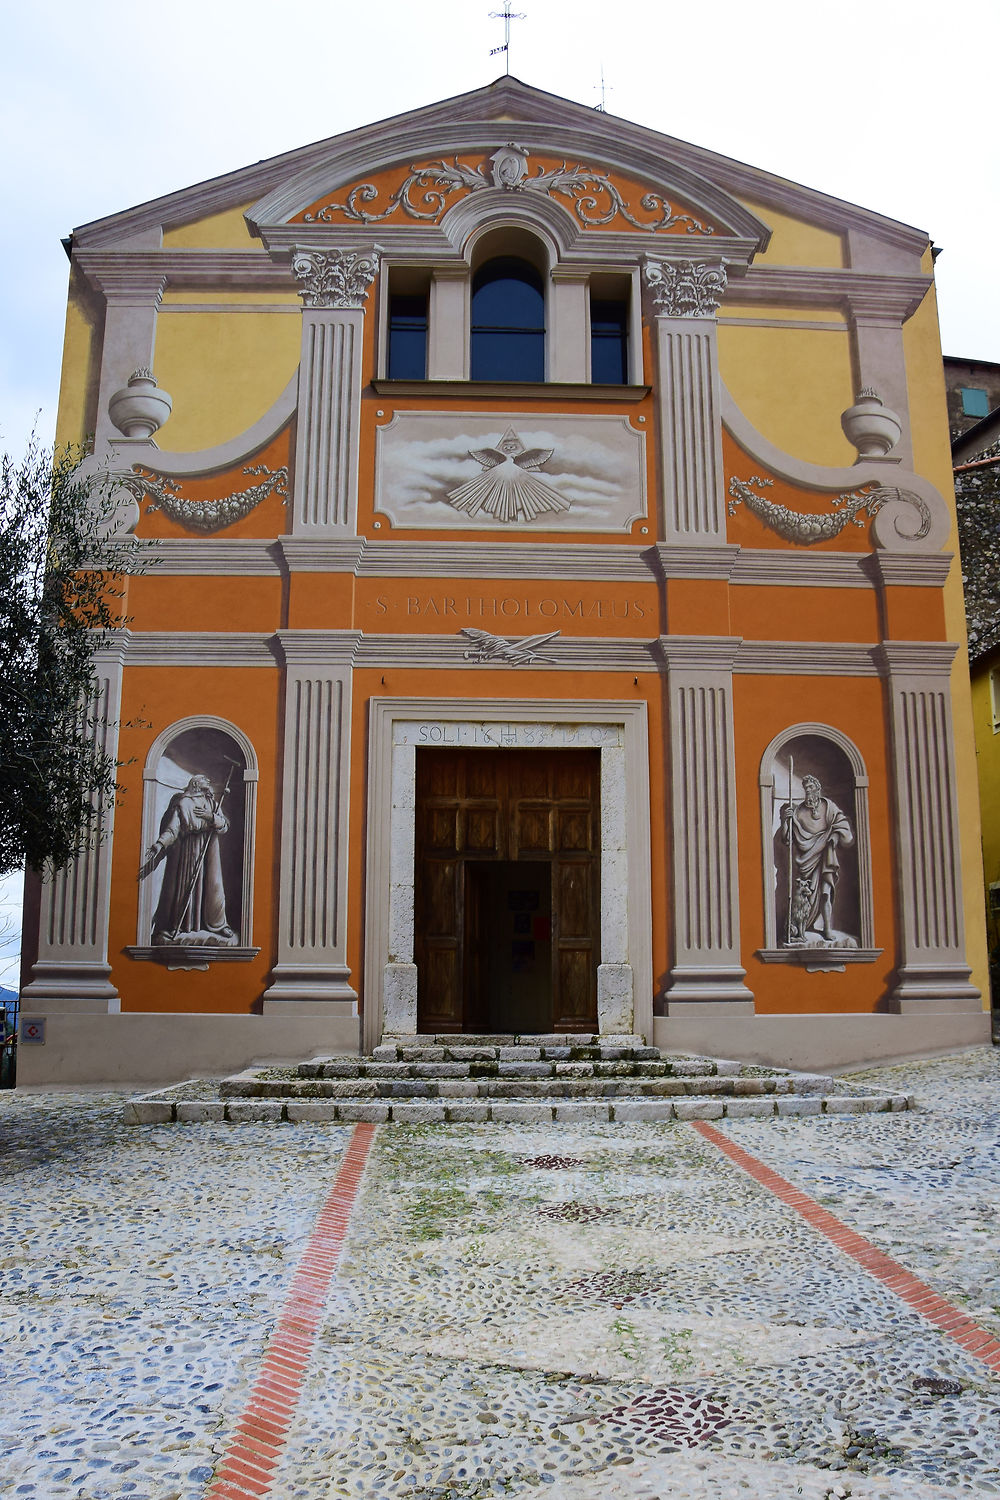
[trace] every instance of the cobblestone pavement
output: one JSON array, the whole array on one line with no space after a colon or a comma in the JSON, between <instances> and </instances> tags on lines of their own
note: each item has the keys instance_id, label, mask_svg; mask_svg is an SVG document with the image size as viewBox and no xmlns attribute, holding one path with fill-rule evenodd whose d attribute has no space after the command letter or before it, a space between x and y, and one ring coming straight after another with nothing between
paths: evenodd
<instances>
[{"instance_id":1,"label":"cobblestone pavement","mask_svg":"<svg viewBox=\"0 0 1000 1500\"><path fill-rule=\"evenodd\" d=\"M928 1322L687 1123L464 1124L373 1127L370 1155L337 1258L345 1211L328 1205L354 1131L350 1125L205 1123L156 1128L121 1124L122 1094L0 1095L0 1331L4 1367L1 1494L45 1500L218 1500L243 1493L261 1500L549 1495L553 1500L726 1499L889 1500L1000 1495L1000 1382L984 1363ZM921 1107L909 1114L719 1121L716 1129L815 1200L999 1339L1000 1054L985 1050L859 1075L858 1081L915 1094ZM298 1360L283 1353L281 1328L301 1312L303 1268L330 1281ZM269 1380L281 1434L260 1406ZM296 1378L273 1379L283 1359ZM248 1444L260 1461L239 1467Z\"/></svg>"}]
</instances>

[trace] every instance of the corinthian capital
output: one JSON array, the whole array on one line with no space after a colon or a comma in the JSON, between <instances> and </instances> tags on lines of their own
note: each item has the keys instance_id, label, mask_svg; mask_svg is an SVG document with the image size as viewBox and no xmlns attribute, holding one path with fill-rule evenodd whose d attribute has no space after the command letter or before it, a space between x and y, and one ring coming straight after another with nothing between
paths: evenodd
<instances>
[{"instance_id":1,"label":"corinthian capital","mask_svg":"<svg viewBox=\"0 0 1000 1500\"><path fill-rule=\"evenodd\" d=\"M650 292L658 314L676 317L714 317L726 288L727 280L724 263L663 260L646 255L643 267L643 279Z\"/></svg>"},{"instance_id":2,"label":"corinthian capital","mask_svg":"<svg viewBox=\"0 0 1000 1500\"><path fill-rule=\"evenodd\" d=\"M380 254L375 246L366 249L323 251L299 248L294 251L291 264L292 272L300 284L299 291L306 308L364 308L368 291L378 272Z\"/></svg>"}]
</instances>

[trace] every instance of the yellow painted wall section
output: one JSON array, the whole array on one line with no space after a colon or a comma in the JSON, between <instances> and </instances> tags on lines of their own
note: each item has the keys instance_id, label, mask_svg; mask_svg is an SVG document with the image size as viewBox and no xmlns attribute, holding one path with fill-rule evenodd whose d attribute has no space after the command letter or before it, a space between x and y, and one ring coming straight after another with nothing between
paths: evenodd
<instances>
[{"instance_id":1,"label":"yellow painted wall section","mask_svg":"<svg viewBox=\"0 0 1000 1500\"><path fill-rule=\"evenodd\" d=\"M770 227L772 234L767 251L756 256L754 264L794 265L841 268L846 264L844 238L840 233L828 230L784 214L770 206L743 199L743 205Z\"/></svg>"},{"instance_id":2,"label":"yellow painted wall section","mask_svg":"<svg viewBox=\"0 0 1000 1500\"><path fill-rule=\"evenodd\" d=\"M761 433L786 453L807 461L834 466L851 466L857 453L844 436L840 424L841 413L854 402L850 340L846 332L780 328L736 327L729 325L718 327L720 373L741 411Z\"/></svg>"},{"instance_id":3,"label":"yellow painted wall section","mask_svg":"<svg viewBox=\"0 0 1000 1500\"><path fill-rule=\"evenodd\" d=\"M259 305L285 304L297 311L301 311L301 303L295 291L236 291L225 289L201 291L184 288L171 291L169 287L162 298L161 308L168 308L175 303L188 306L225 304L242 307L253 307Z\"/></svg>"},{"instance_id":4,"label":"yellow painted wall section","mask_svg":"<svg viewBox=\"0 0 1000 1500\"><path fill-rule=\"evenodd\" d=\"M171 394L174 402L172 416L157 435L158 446L167 451L197 451L239 435L270 409L298 367L301 339L301 320L281 314L208 313L160 317L158 321L155 366L159 384Z\"/></svg>"},{"instance_id":5,"label":"yellow painted wall section","mask_svg":"<svg viewBox=\"0 0 1000 1500\"><path fill-rule=\"evenodd\" d=\"M98 377L97 362L98 344L92 311L81 290L71 290L66 313L60 389L56 426L56 442L58 446L82 444L92 429Z\"/></svg>"},{"instance_id":6,"label":"yellow painted wall section","mask_svg":"<svg viewBox=\"0 0 1000 1500\"><path fill-rule=\"evenodd\" d=\"M779 320L786 322L834 322L846 329L847 325L843 311L836 307L785 307L770 305L740 303L736 304L723 302L720 312L720 317L750 320L765 318Z\"/></svg>"},{"instance_id":7,"label":"yellow painted wall section","mask_svg":"<svg viewBox=\"0 0 1000 1500\"><path fill-rule=\"evenodd\" d=\"M246 204L201 218L187 224L163 230L162 243L164 248L259 248L259 241L251 236L245 222L244 215L253 204Z\"/></svg>"},{"instance_id":8,"label":"yellow painted wall section","mask_svg":"<svg viewBox=\"0 0 1000 1500\"><path fill-rule=\"evenodd\" d=\"M950 677L955 738L956 776L968 960L972 967L972 982L982 990L987 1007L989 991L984 908L981 895L981 833L974 736L971 713L966 626L960 569L957 562L952 566L943 594L946 638L960 645ZM931 480L943 494L952 513L952 529L946 549L958 554L951 453L947 424L944 380L935 290L931 289L903 329L915 471ZM922 271L931 275L934 262L929 247L922 261Z\"/></svg>"}]
</instances>

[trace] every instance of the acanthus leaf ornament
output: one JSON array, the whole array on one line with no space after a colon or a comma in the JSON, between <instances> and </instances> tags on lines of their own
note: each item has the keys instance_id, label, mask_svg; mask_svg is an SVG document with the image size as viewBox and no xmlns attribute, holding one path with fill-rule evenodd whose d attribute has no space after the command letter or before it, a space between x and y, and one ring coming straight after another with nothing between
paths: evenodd
<instances>
[{"instance_id":1,"label":"acanthus leaf ornament","mask_svg":"<svg viewBox=\"0 0 1000 1500\"><path fill-rule=\"evenodd\" d=\"M609 174L581 164L570 166L565 160L555 170L539 165L534 175L529 175L528 149L514 142L507 142L481 165L443 159L424 164L411 164L409 175L393 190L382 208L372 212L363 205L377 203L380 189L372 182L353 185L341 201L332 201L303 216L304 223L334 222L337 215L357 223L371 224L385 221L398 211L415 220L437 223L446 211L449 198L463 192L473 193L492 188L508 191L536 192L570 198L575 216L584 227L606 226L619 216L638 230L654 233L683 228L686 234L711 235L714 229L690 215L676 212L668 200L655 192L643 194L639 207L654 217L644 220L635 215Z\"/></svg>"},{"instance_id":2,"label":"acanthus leaf ornament","mask_svg":"<svg viewBox=\"0 0 1000 1500\"><path fill-rule=\"evenodd\" d=\"M805 546L828 540L838 535L849 523L862 528L868 519L873 519L887 502L895 500L912 506L921 518L918 530L908 536L908 540L918 540L928 535L932 524L930 508L922 497L910 491L876 484L856 491L831 497L832 512L817 514L797 511L769 500L754 490L774 485L773 478L754 475L745 480L733 476L730 480L728 509L731 516L741 502L770 529L785 540Z\"/></svg>"},{"instance_id":3,"label":"acanthus leaf ornament","mask_svg":"<svg viewBox=\"0 0 1000 1500\"><path fill-rule=\"evenodd\" d=\"M224 529L242 519L272 494L284 498L287 493L288 470L285 466L273 471L262 465L244 466L243 473L250 476L262 476L264 482L213 500L195 501L182 497L180 484L165 476L158 476L135 470L123 478L124 485L138 500L147 499L149 511L161 511L171 520L188 530L211 533Z\"/></svg>"},{"instance_id":4,"label":"acanthus leaf ornament","mask_svg":"<svg viewBox=\"0 0 1000 1500\"><path fill-rule=\"evenodd\" d=\"M331 250L323 251L298 248L292 254L291 271L300 284L299 293L306 308L364 308L370 287L379 271L379 249L374 247L358 250Z\"/></svg>"},{"instance_id":5,"label":"acanthus leaf ornament","mask_svg":"<svg viewBox=\"0 0 1000 1500\"><path fill-rule=\"evenodd\" d=\"M676 317L714 317L718 306L725 294L727 278L724 262L668 261L646 256L643 266L643 279L650 292L658 314Z\"/></svg>"}]
</instances>

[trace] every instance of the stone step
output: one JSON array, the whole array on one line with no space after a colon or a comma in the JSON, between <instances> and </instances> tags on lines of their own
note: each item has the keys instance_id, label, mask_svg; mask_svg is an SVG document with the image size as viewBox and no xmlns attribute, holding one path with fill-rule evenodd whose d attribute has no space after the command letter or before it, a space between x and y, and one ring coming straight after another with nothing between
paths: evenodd
<instances>
[{"instance_id":1,"label":"stone step","mask_svg":"<svg viewBox=\"0 0 1000 1500\"><path fill-rule=\"evenodd\" d=\"M320 1079L365 1078L403 1079L408 1078L599 1078L658 1077L695 1078L712 1076L712 1070L706 1065L662 1061L600 1060L592 1062L545 1060L490 1061L413 1061L383 1062L347 1061L301 1064L297 1070L298 1078L304 1082ZM727 1068L723 1064L718 1076L739 1076L738 1064Z\"/></svg>"},{"instance_id":2,"label":"stone step","mask_svg":"<svg viewBox=\"0 0 1000 1500\"><path fill-rule=\"evenodd\" d=\"M555 1098L379 1100L353 1098L316 1100L242 1099L197 1102L172 1099L167 1095L127 1101L123 1116L125 1124L149 1124L227 1122L231 1124L371 1122L406 1124L458 1123L616 1123L792 1117L904 1112L913 1105L912 1097L904 1094L836 1095L831 1096L778 1093L761 1097L706 1098L702 1097L595 1100Z\"/></svg>"}]
</instances>

